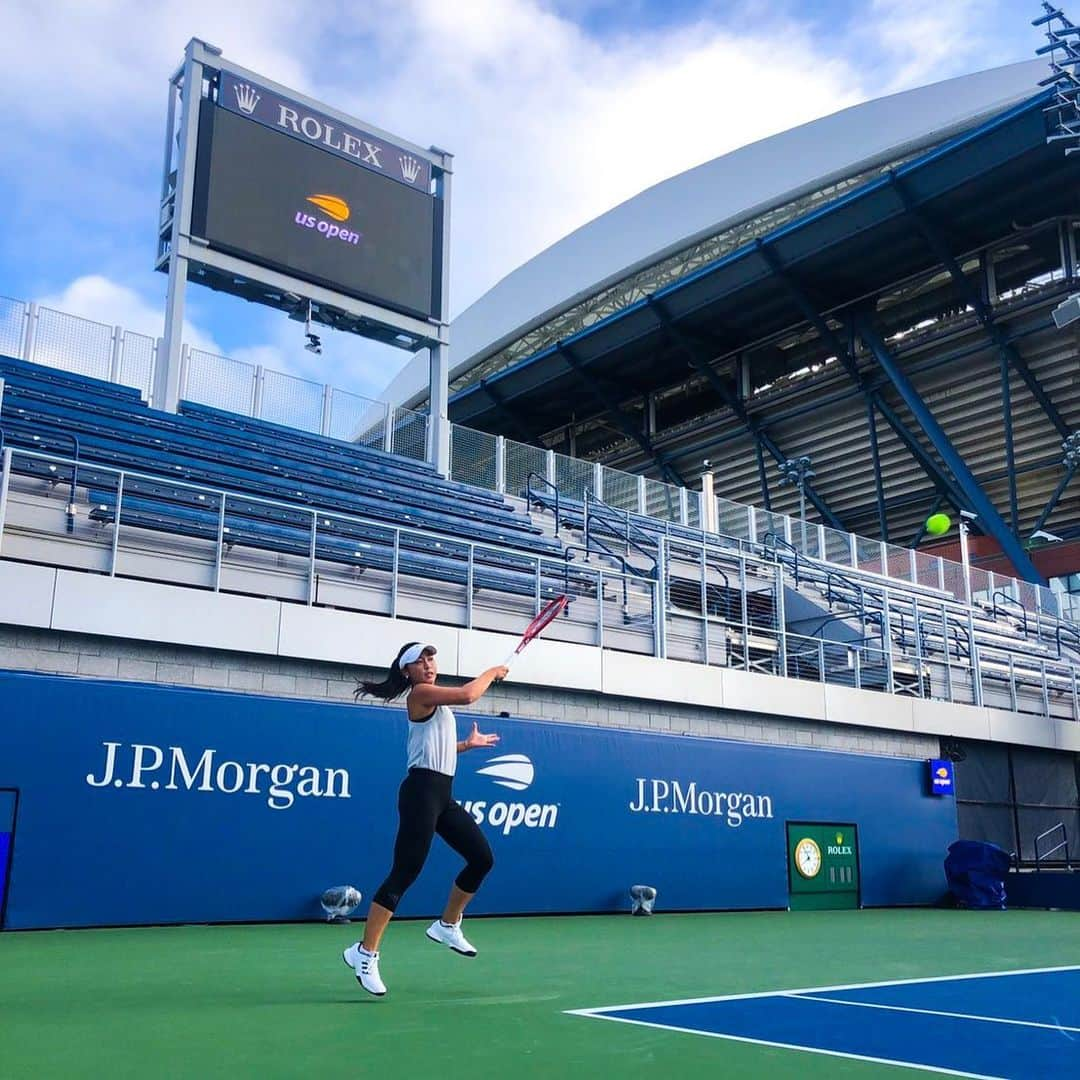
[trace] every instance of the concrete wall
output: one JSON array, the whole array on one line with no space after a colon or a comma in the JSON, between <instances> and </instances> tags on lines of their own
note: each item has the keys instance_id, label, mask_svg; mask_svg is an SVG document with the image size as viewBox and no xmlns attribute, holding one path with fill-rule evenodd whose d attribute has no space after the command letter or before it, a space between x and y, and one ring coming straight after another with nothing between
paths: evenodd
<instances>
[{"instance_id":1,"label":"concrete wall","mask_svg":"<svg viewBox=\"0 0 1080 1080\"><path fill-rule=\"evenodd\" d=\"M422 639L437 646L443 674L468 678L506 657L515 641L503 635L130 580L0 560L0 668L262 693L319 700L350 701L357 677L389 663L401 642ZM492 690L477 711L644 730L660 730L914 757L934 756L941 734L1080 751L1080 724L802 681L541 640L522 655L507 683Z\"/></svg>"},{"instance_id":2,"label":"concrete wall","mask_svg":"<svg viewBox=\"0 0 1080 1080\"><path fill-rule=\"evenodd\" d=\"M357 679L381 674L376 667L277 657L0 625L0 669L48 674L62 674L264 694L317 701L352 701ZM626 696L509 682L494 687L470 711L475 713L518 717L626 729L742 739L769 744L846 750L914 758L937 756L938 737L910 732L897 732L676 702L646 701Z\"/></svg>"}]
</instances>

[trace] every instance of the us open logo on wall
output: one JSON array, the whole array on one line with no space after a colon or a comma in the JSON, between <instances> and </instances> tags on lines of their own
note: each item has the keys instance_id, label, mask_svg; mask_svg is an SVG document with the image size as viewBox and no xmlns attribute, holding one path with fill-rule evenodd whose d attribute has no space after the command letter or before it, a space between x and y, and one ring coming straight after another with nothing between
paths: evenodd
<instances>
[{"instance_id":1,"label":"us open logo on wall","mask_svg":"<svg viewBox=\"0 0 1080 1080\"><path fill-rule=\"evenodd\" d=\"M478 824L491 826L506 836L518 828L533 829L555 829L558 820L559 804L481 799L470 799L461 804ZM484 766L477 770L477 783L488 782L493 786L520 792L528 790L535 780L535 768L530 758L523 754L506 754L488 759Z\"/></svg>"},{"instance_id":2,"label":"us open logo on wall","mask_svg":"<svg viewBox=\"0 0 1080 1080\"><path fill-rule=\"evenodd\" d=\"M478 770L478 775L488 776L497 785L520 791L528 789L535 777L534 766L529 758L522 754L511 754L492 758L484 768Z\"/></svg>"},{"instance_id":3,"label":"us open logo on wall","mask_svg":"<svg viewBox=\"0 0 1080 1080\"><path fill-rule=\"evenodd\" d=\"M930 775L930 791L933 796L948 796L954 794L954 774L952 761L945 759L929 759L928 764Z\"/></svg>"}]
</instances>

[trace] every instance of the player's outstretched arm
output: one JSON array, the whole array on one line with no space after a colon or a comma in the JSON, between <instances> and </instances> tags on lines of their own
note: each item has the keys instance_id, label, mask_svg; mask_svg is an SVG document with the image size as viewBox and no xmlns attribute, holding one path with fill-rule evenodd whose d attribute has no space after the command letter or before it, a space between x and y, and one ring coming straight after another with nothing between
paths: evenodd
<instances>
[{"instance_id":1,"label":"player's outstretched arm","mask_svg":"<svg viewBox=\"0 0 1080 1080\"><path fill-rule=\"evenodd\" d=\"M508 670L503 664L489 669L474 679L459 687L442 687L432 684L425 683L415 686L410 693L410 701L421 707L453 706L473 704L482 697L492 683L505 677Z\"/></svg>"}]
</instances>

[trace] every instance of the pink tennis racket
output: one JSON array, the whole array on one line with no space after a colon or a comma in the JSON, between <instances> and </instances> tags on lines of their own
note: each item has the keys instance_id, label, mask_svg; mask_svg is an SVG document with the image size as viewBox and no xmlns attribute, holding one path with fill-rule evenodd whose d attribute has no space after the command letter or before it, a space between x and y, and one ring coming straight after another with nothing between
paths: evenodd
<instances>
[{"instance_id":1,"label":"pink tennis racket","mask_svg":"<svg viewBox=\"0 0 1080 1080\"><path fill-rule=\"evenodd\" d=\"M565 609L569 599L567 595L562 595L549 602L529 624L515 649L504 662L504 666L509 667L521 652L553 622Z\"/></svg>"}]
</instances>

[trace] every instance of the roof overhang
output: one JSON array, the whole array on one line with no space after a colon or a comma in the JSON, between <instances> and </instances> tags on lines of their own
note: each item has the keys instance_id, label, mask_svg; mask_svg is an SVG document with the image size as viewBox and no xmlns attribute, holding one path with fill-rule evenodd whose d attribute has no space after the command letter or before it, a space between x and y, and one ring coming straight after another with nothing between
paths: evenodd
<instances>
[{"instance_id":1,"label":"roof overhang","mask_svg":"<svg viewBox=\"0 0 1080 1080\"><path fill-rule=\"evenodd\" d=\"M938 224L953 252L969 252L1007 235L1016 221L1026 223L1077 210L1076 162L1046 143L1047 126L1044 109L1048 93L1036 94L876 180L718 260L655 294L667 317L678 329L715 343L715 355L761 341L804 321L773 265L779 261L807 287L821 313L850 306L936 264L935 257L909 220L896 184L901 184L908 200ZM450 414L452 421L521 438L523 425L537 435L567 422L576 400L589 394L587 379L599 380L626 395L672 384L680 375L669 362L657 364L668 336L652 305L645 299L451 397Z\"/></svg>"}]
</instances>

